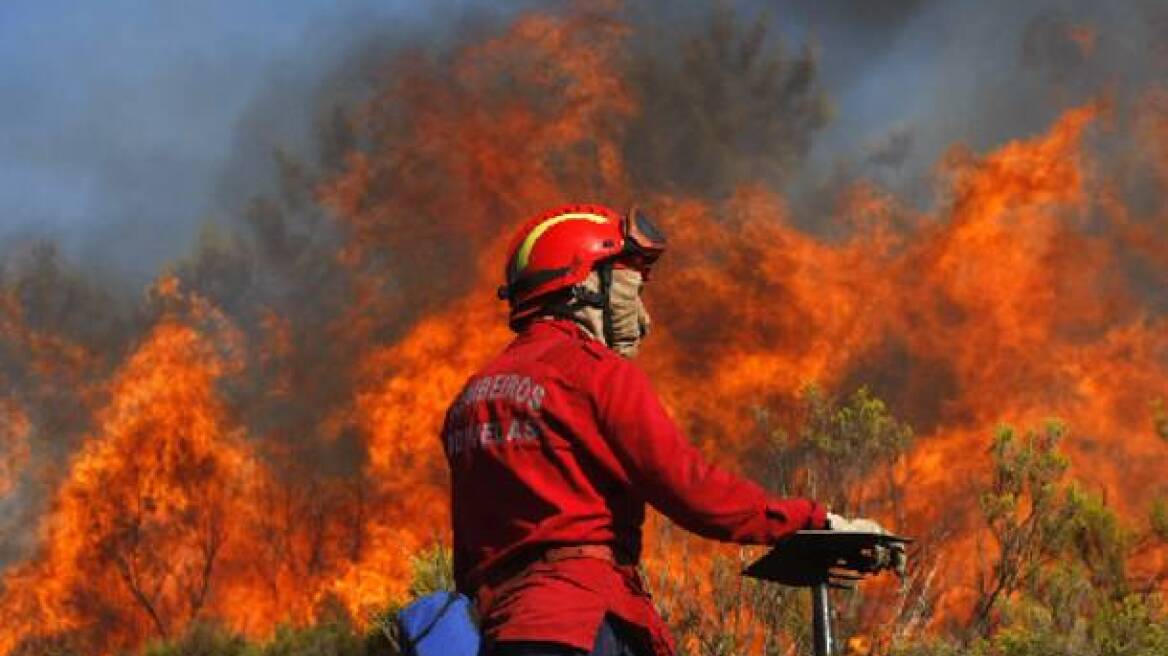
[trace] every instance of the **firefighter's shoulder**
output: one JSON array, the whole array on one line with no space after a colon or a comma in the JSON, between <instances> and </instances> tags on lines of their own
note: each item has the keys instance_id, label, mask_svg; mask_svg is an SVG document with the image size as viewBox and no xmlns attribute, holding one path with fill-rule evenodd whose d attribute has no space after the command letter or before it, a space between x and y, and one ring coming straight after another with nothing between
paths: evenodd
<instances>
[{"instance_id":1,"label":"firefighter's shoulder","mask_svg":"<svg viewBox=\"0 0 1168 656\"><path fill-rule=\"evenodd\" d=\"M564 369L573 369L589 380L608 379L619 379L628 383L643 381L648 384L648 377L636 362L620 355L597 340L588 339L575 341L570 347L565 348L571 355L563 361L572 364Z\"/></svg>"},{"instance_id":2,"label":"firefighter's shoulder","mask_svg":"<svg viewBox=\"0 0 1168 656\"><path fill-rule=\"evenodd\" d=\"M566 339L547 351L541 359L547 362L552 362L570 367L595 365L599 361L605 361L616 355L601 343L593 339L580 337L581 338Z\"/></svg>"},{"instance_id":3,"label":"firefighter's shoulder","mask_svg":"<svg viewBox=\"0 0 1168 656\"><path fill-rule=\"evenodd\" d=\"M614 353L600 342L590 339L577 340L582 349L595 360L603 360L610 357L615 357Z\"/></svg>"}]
</instances>

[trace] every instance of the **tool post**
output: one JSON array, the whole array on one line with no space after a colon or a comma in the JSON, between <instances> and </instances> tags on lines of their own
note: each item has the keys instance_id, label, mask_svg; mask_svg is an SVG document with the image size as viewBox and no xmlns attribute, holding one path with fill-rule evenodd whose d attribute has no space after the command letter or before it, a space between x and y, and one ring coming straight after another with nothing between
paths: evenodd
<instances>
[{"instance_id":1,"label":"tool post","mask_svg":"<svg viewBox=\"0 0 1168 656\"><path fill-rule=\"evenodd\" d=\"M742 574L750 577L794 587L807 587L810 591L813 617L812 634L815 656L831 656L835 654L830 587L854 588L859 580L884 570L892 570L903 577L906 565L906 547L911 538L884 533L851 531L807 530L798 532L774 546L771 551L746 567Z\"/></svg>"}]
</instances>

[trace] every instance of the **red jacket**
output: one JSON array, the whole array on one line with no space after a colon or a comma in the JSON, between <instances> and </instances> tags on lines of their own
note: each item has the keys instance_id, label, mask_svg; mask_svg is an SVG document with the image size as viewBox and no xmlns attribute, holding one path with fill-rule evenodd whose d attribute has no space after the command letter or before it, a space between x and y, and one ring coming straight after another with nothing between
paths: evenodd
<instances>
[{"instance_id":1,"label":"red jacket","mask_svg":"<svg viewBox=\"0 0 1168 656\"><path fill-rule=\"evenodd\" d=\"M455 579L460 590L476 595L488 640L539 640L557 642L588 650L606 611L645 629L661 653L670 653L669 638L633 568L588 558L536 563L523 569L543 549L555 545L607 544L635 564L641 552L641 532L646 502L691 532L722 541L767 544L802 528L823 528L825 509L808 499L772 499L757 485L706 463L669 417L641 369L589 337L572 322L541 319L522 333L492 362L471 378L447 412L442 437L451 472Z\"/></svg>"}]
</instances>

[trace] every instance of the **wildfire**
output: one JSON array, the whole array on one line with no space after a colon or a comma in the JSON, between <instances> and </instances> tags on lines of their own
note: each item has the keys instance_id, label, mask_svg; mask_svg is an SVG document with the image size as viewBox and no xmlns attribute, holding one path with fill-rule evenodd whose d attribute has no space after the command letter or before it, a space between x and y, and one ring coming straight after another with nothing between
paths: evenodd
<instances>
[{"instance_id":1,"label":"wildfire","mask_svg":"<svg viewBox=\"0 0 1168 656\"><path fill-rule=\"evenodd\" d=\"M347 347L341 401L295 435L249 419L249 402L296 404L314 382L292 364L302 350L296 315L265 308L252 327L166 274L150 292L157 318L96 393L90 429L40 521L36 553L2 572L0 655L66 640L90 653L108 653L179 632L194 619L217 618L248 634L264 635L281 622L306 622L324 605L337 603L359 620L405 594L411 553L447 535L446 471L436 434L445 406L472 371L506 343L505 310L493 295L509 230L530 213L571 198L644 203L667 229L671 250L654 272L645 296L657 322L642 359L678 422L713 457L732 466L758 445L757 408L791 404L808 382L839 390L869 383L920 435L904 468L906 533L924 534L943 520L958 521L968 536L945 542L943 610L965 605L978 527L965 491L983 471L986 440L998 421L1029 423L1055 414L1070 423L1075 473L1130 517L1140 516L1168 466L1168 444L1156 431L1155 401L1168 395L1168 323L1161 293L1168 280L1168 91L1151 91L1133 119L1129 157L1150 171L1142 191L1160 203L1134 206L1090 139L1114 120L1106 102L1068 109L1046 132L978 155L956 145L938 168L946 187L938 210L922 215L871 186L852 187L834 220L852 228L846 239L830 240L799 230L782 195L761 185L744 185L724 201L633 188L622 153L623 130L639 110L618 58L630 28L598 14L521 17L504 35L462 49L449 66L413 54L394 64L395 82L364 111L361 127L370 142L314 191L345 236L333 256L352 279L352 304L321 333ZM29 436L39 430L17 398L0 393L0 500L29 469ZM50 342L0 310L3 331L22 349L42 349ZM330 474L297 449L356 452L355 466ZM666 543L648 559L657 572L679 556ZM258 397L237 392L255 377L265 382ZM1093 49L1094 31L1074 41Z\"/></svg>"}]
</instances>

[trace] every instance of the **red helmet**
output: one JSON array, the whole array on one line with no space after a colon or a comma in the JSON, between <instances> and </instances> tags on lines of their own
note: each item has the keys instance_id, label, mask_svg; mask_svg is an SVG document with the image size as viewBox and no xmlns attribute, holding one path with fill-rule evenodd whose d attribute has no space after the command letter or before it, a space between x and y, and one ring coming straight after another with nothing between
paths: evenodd
<instances>
[{"instance_id":1,"label":"red helmet","mask_svg":"<svg viewBox=\"0 0 1168 656\"><path fill-rule=\"evenodd\" d=\"M624 217L613 209L600 205L583 204L562 206L544 212L532 218L523 225L512 241L505 271L506 285L499 287L499 297L510 301L512 325L538 312L542 305L541 300L553 293L570 288L584 281L597 264L609 261L617 261L645 272L665 248L664 235L641 211L634 207Z\"/></svg>"}]
</instances>

